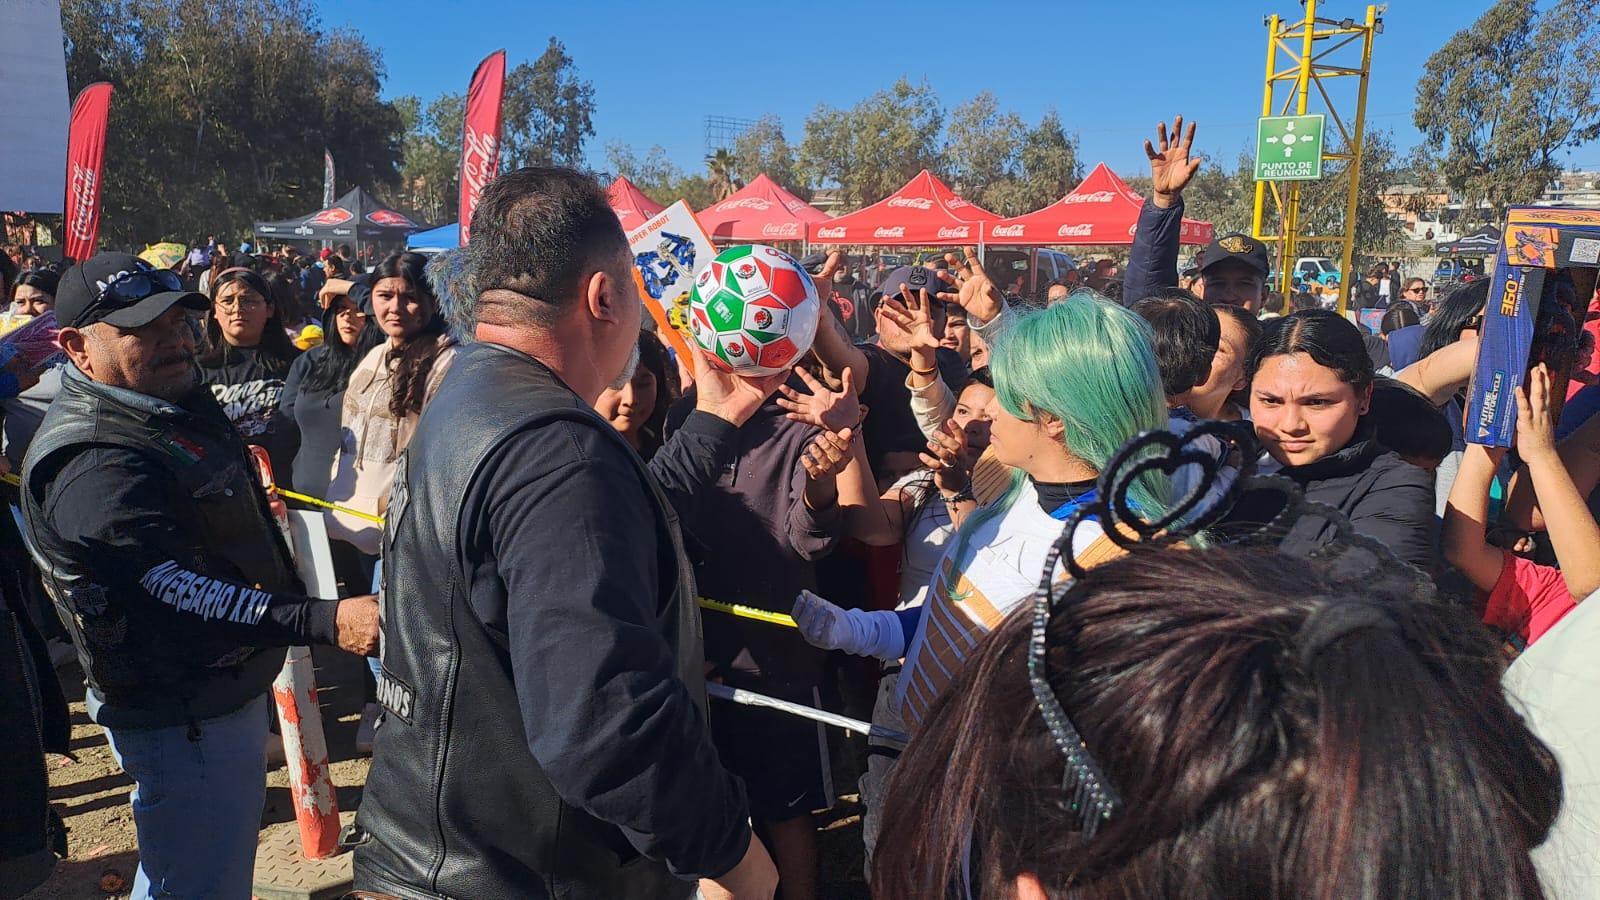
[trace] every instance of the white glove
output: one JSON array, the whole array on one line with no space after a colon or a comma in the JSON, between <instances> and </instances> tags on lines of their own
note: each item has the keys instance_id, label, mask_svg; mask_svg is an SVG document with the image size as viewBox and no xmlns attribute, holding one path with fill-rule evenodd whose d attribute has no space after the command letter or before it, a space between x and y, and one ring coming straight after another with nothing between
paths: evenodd
<instances>
[{"instance_id":1,"label":"white glove","mask_svg":"<svg viewBox=\"0 0 1600 900\"><path fill-rule=\"evenodd\" d=\"M808 591L802 591L796 599L792 614L804 638L812 645L826 650L841 650L854 655L869 656L888 661L896 660L904 655L904 635L898 616L892 611L867 611L842 608Z\"/></svg>"}]
</instances>

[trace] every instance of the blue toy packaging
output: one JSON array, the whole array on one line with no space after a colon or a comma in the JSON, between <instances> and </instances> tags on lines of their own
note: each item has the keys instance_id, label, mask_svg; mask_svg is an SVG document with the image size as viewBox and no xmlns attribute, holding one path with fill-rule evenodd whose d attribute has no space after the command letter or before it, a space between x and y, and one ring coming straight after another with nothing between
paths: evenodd
<instances>
[{"instance_id":1,"label":"blue toy packaging","mask_svg":"<svg viewBox=\"0 0 1600 900\"><path fill-rule=\"evenodd\" d=\"M1551 368L1557 397L1563 397L1577 355L1578 325L1583 321L1588 303L1580 305L1570 269L1600 267L1600 210L1535 208L1511 208L1490 279L1491 285L1480 331L1480 344L1466 409L1465 436L1470 443L1509 448L1514 443L1516 424L1515 392L1520 389L1531 366L1542 361Z\"/></svg>"}]
</instances>

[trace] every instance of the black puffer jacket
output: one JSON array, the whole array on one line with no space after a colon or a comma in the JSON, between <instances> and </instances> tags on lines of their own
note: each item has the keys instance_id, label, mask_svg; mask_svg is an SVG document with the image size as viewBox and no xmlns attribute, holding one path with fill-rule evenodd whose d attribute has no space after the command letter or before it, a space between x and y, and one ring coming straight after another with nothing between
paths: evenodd
<instances>
[{"instance_id":1,"label":"black puffer jacket","mask_svg":"<svg viewBox=\"0 0 1600 900\"><path fill-rule=\"evenodd\" d=\"M1438 521L1434 512L1434 474L1410 464L1380 445L1365 425L1342 451L1308 465L1281 468L1278 473L1298 483L1309 500L1336 508L1348 516L1356 532L1379 540L1400 558L1430 573L1438 571ZM1238 533L1271 521L1283 508L1283 496L1269 492L1247 492L1227 518L1222 529L1225 533ZM1335 527L1325 520L1306 515L1290 525L1278 541L1279 549L1300 556L1334 540Z\"/></svg>"}]
</instances>

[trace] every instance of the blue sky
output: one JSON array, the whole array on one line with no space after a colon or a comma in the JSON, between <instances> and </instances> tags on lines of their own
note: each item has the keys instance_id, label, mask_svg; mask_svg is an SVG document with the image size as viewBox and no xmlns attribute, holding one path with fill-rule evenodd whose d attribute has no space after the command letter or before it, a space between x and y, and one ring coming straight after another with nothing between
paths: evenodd
<instances>
[{"instance_id":1,"label":"blue sky","mask_svg":"<svg viewBox=\"0 0 1600 900\"><path fill-rule=\"evenodd\" d=\"M660 4L589 2L491 4L453 0L321 0L324 24L356 28L381 50L388 70L386 96L463 91L479 58L504 47L511 65L536 58L552 34L562 41L596 94L595 135L588 147L591 164L603 168L605 143L616 139L641 150L660 143L684 169L699 169L705 151L704 117L779 115L790 140L798 145L805 118L820 102L844 109L902 76L928 79L947 109L985 89L1032 124L1051 106L1080 138L1084 162L1104 161L1126 176L1146 172L1141 143L1159 120L1181 112L1201 125L1197 142L1207 154L1229 158L1253 143L1265 62L1264 14L1299 15L1297 0L1120 0L1116 2L1021 0L991 4L822 0L806 3L718 4L689 0ZM1493 0L1393 0L1375 47L1367 114L1374 127L1390 129L1402 150L1421 140L1410 121L1416 86L1428 56L1455 32L1471 23ZM1365 3L1324 0L1320 16L1364 17ZM1600 170L1600 143L1569 154L1568 164Z\"/></svg>"}]
</instances>

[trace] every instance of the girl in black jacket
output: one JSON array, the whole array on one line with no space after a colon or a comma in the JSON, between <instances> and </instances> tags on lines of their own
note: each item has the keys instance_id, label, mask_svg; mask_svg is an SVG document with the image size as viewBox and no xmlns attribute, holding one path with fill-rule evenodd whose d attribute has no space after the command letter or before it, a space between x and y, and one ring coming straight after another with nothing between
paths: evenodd
<instances>
[{"instance_id":1,"label":"girl in black jacket","mask_svg":"<svg viewBox=\"0 0 1600 900\"><path fill-rule=\"evenodd\" d=\"M1387 545L1400 558L1430 572L1435 569L1437 537L1432 474L1405 461L1377 441L1368 417L1375 373L1360 332L1353 324L1331 311L1307 310L1265 323L1264 334L1249 363L1251 420L1269 458L1262 467L1297 481L1308 499L1340 510L1350 519L1355 530ZM1333 540L1334 526L1308 514L1279 534L1279 548L1302 555ZM1229 527L1266 524L1281 510L1282 499L1265 492L1248 493L1229 516Z\"/></svg>"}]
</instances>

